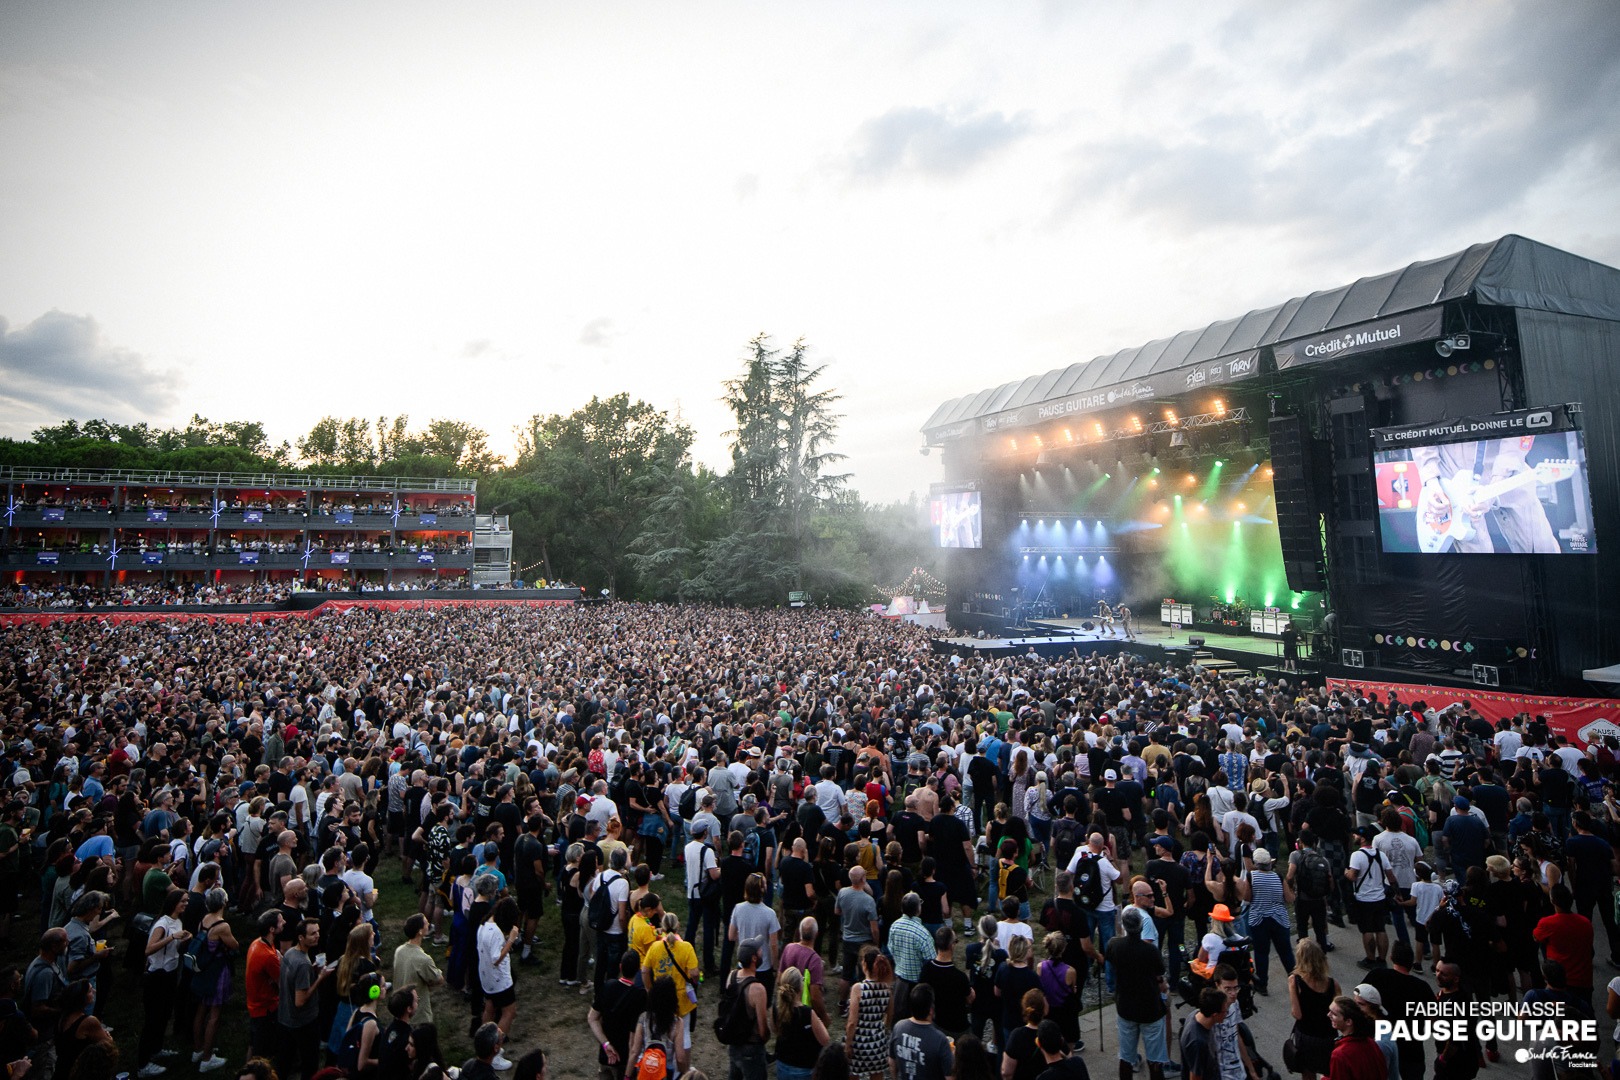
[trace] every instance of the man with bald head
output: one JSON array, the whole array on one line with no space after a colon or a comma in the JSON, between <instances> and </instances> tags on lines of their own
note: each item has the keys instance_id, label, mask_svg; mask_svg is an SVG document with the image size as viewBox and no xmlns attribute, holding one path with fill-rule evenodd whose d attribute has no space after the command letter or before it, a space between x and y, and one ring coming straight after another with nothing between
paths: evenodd
<instances>
[{"instance_id":1,"label":"man with bald head","mask_svg":"<svg viewBox=\"0 0 1620 1080\"><path fill-rule=\"evenodd\" d=\"M874 897L866 882L866 871L857 864L849 869L849 886L841 890L836 897L834 910L841 922L843 985L840 992L841 1005L847 1001L850 989L860 977L859 955L866 944L878 944L880 939L879 911Z\"/></svg>"}]
</instances>

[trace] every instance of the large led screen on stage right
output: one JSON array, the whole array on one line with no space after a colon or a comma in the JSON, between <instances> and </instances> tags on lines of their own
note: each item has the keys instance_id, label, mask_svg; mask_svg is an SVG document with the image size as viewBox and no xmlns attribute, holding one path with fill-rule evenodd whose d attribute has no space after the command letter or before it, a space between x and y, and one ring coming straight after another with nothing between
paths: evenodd
<instances>
[{"instance_id":1,"label":"large led screen on stage right","mask_svg":"<svg viewBox=\"0 0 1620 1080\"><path fill-rule=\"evenodd\" d=\"M978 491L940 493L931 498L931 520L936 536L937 545L944 548L966 548L977 549L983 547L981 497Z\"/></svg>"},{"instance_id":2,"label":"large led screen on stage right","mask_svg":"<svg viewBox=\"0 0 1620 1080\"><path fill-rule=\"evenodd\" d=\"M1580 430L1570 430L1477 440L1418 443L1377 450L1374 455L1382 547L1385 552L1433 554L1594 554L1598 550L1592 527L1587 458Z\"/></svg>"}]
</instances>

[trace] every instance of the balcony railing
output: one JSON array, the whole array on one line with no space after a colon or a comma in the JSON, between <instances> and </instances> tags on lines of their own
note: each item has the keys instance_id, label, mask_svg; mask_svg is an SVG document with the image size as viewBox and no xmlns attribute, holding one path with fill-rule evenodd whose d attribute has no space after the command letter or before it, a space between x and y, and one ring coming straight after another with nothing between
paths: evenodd
<instances>
[{"instance_id":1,"label":"balcony railing","mask_svg":"<svg viewBox=\"0 0 1620 1080\"><path fill-rule=\"evenodd\" d=\"M476 479L321 475L303 473L242 473L75 469L22 466L0 466L0 481L46 484L80 484L100 486L128 486L286 490L355 491L378 491L412 493L438 492L476 494Z\"/></svg>"},{"instance_id":2,"label":"balcony railing","mask_svg":"<svg viewBox=\"0 0 1620 1080\"><path fill-rule=\"evenodd\" d=\"M250 561L244 561L240 552L199 553L186 551L149 551L121 548L115 562L110 560L110 552L40 552L29 549L0 552L0 565L15 570L63 570L302 569L307 566L302 553L248 553L256 556ZM331 552L311 551L307 568L395 569L466 568L473 566L473 552L432 553L432 562L423 562L420 553Z\"/></svg>"}]
</instances>

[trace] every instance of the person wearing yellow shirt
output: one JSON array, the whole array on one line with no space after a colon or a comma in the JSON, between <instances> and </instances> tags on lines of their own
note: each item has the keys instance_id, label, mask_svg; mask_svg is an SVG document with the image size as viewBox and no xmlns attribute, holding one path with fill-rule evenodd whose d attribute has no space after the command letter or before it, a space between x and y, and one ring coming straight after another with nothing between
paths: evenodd
<instances>
[{"instance_id":1,"label":"person wearing yellow shirt","mask_svg":"<svg viewBox=\"0 0 1620 1080\"><path fill-rule=\"evenodd\" d=\"M648 948L659 938L659 928L663 915L660 897L656 893L649 891L639 898L637 914L630 919L629 934L629 943L640 959L642 966L646 966ZM651 983L647 982L646 987L650 988Z\"/></svg>"},{"instance_id":2,"label":"person wearing yellow shirt","mask_svg":"<svg viewBox=\"0 0 1620 1080\"><path fill-rule=\"evenodd\" d=\"M699 977L699 967L695 948L680 936L681 922L678 914L671 912L663 915L661 922L662 935L649 946L643 958L642 981L649 987L659 978L668 976L676 984L678 1015L684 1018L696 1008L697 984Z\"/></svg>"}]
</instances>

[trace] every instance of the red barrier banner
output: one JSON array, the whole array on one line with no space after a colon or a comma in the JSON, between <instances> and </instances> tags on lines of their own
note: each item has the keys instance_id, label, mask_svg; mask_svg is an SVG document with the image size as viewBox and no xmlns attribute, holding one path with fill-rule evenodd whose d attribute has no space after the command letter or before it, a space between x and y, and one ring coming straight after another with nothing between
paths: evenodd
<instances>
[{"instance_id":1,"label":"red barrier banner","mask_svg":"<svg viewBox=\"0 0 1620 1080\"><path fill-rule=\"evenodd\" d=\"M1510 719L1522 713L1546 718L1550 731L1585 745L1605 736L1620 737L1620 700L1508 693L1492 688L1462 688L1335 678L1328 678L1326 683L1329 690L1343 690L1366 696L1376 693L1382 697L1393 691L1404 704L1420 700L1439 710L1458 702L1470 705L1483 717L1493 723L1502 719Z\"/></svg>"},{"instance_id":2,"label":"red barrier banner","mask_svg":"<svg viewBox=\"0 0 1620 1080\"><path fill-rule=\"evenodd\" d=\"M310 619L325 613L343 613L357 609L375 609L397 611L449 606L472 607L516 607L533 608L571 605L576 601L564 599L485 600L477 599L438 599L424 598L409 600L351 600L327 601L312 609L287 611L223 612L187 611L123 611L114 608L86 611L39 612L0 614L0 626L30 624L47 624L60 621L85 620L105 621L117 624L150 621L190 621L253 622L291 618Z\"/></svg>"}]
</instances>

